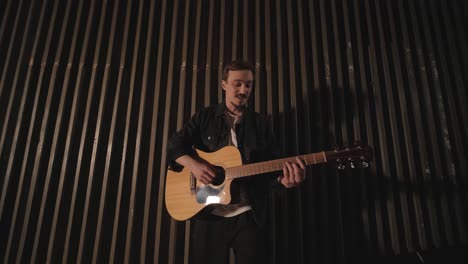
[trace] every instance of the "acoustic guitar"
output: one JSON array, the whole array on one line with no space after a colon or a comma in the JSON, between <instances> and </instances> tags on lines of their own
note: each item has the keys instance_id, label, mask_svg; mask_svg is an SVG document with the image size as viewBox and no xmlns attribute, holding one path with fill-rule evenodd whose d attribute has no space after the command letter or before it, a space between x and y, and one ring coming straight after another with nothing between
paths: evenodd
<instances>
[{"instance_id":1,"label":"acoustic guitar","mask_svg":"<svg viewBox=\"0 0 468 264\"><path fill-rule=\"evenodd\" d=\"M218 173L212 182L207 185L198 182L189 169L184 168L180 171L175 171L170 169L167 171L165 187L165 200L167 209L170 215L175 219L181 221L190 219L206 207L213 204L229 204L231 200L231 183L236 179L243 177L255 176L260 174L278 171L282 171L283 165L285 161L295 162L296 156L286 158L254 163L243 165L240 152L235 146L227 146L215 152L205 152L195 149L199 157L216 166ZM331 162L335 162L340 170L347 167L356 168L363 168L368 167L372 151L368 146L356 145L358 146L348 147L332 150L297 156L302 159L307 166L317 164Z\"/></svg>"}]
</instances>

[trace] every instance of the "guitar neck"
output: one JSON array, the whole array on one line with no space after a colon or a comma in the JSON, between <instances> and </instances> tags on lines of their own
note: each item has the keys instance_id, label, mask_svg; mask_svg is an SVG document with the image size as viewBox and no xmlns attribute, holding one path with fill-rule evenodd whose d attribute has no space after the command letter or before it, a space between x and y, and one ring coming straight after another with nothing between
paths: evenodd
<instances>
[{"instance_id":1,"label":"guitar neck","mask_svg":"<svg viewBox=\"0 0 468 264\"><path fill-rule=\"evenodd\" d=\"M226 178L233 179L271 172L282 171L284 162L288 161L292 162L296 162L296 157L298 157L303 160L306 166L311 165L328 162L327 160L325 152L320 152L304 155L291 157L280 159L273 160L262 162L254 163L236 167L226 168L225 171Z\"/></svg>"}]
</instances>

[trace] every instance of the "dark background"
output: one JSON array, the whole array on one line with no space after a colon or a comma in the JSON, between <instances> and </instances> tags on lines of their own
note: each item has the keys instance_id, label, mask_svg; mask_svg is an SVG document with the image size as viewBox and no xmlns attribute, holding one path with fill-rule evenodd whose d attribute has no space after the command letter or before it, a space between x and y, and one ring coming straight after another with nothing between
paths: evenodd
<instances>
[{"instance_id":1,"label":"dark background","mask_svg":"<svg viewBox=\"0 0 468 264\"><path fill-rule=\"evenodd\" d=\"M462 0L437 1L433 0L356 0L264 1L258 0L148 1L39 1L5 0L0 2L0 255L3 263L24 262L112 262L184 263L190 253L188 245L190 222L177 222L171 219L164 206L165 152L167 138L200 107L218 102L223 97L220 82L222 65L233 59L246 59L256 64L257 71L254 96L250 103L256 110L270 116L284 156L317 152L360 142L373 147L374 155L370 168L338 171L332 163L310 167L307 180L300 188L277 193L271 201L271 263L457 263L454 259L467 257L468 200L467 189L468 106L467 101L468 61L468 3Z\"/></svg>"}]
</instances>

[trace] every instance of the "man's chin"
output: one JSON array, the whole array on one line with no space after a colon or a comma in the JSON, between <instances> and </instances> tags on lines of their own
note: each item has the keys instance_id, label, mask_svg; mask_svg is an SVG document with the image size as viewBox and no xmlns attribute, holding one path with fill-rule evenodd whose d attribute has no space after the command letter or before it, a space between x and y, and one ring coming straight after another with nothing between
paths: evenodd
<instances>
[{"instance_id":1,"label":"man's chin","mask_svg":"<svg viewBox=\"0 0 468 264\"><path fill-rule=\"evenodd\" d=\"M235 107L233 108L237 111L238 111L242 112L247 106L246 102L241 102L238 104L237 104L233 102L231 102L231 105Z\"/></svg>"}]
</instances>

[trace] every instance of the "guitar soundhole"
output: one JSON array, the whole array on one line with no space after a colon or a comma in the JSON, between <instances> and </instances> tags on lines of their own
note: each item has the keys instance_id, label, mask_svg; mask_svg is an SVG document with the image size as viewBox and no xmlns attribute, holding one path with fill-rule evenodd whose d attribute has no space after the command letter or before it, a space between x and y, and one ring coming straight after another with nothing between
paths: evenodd
<instances>
[{"instance_id":1,"label":"guitar soundhole","mask_svg":"<svg viewBox=\"0 0 468 264\"><path fill-rule=\"evenodd\" d=\"M217 166L216 167L216 176L211 183L212 185L217 186L218 186L224 183L225 179L225 171L223 167Z\"/></svg>"}]
</instances>

